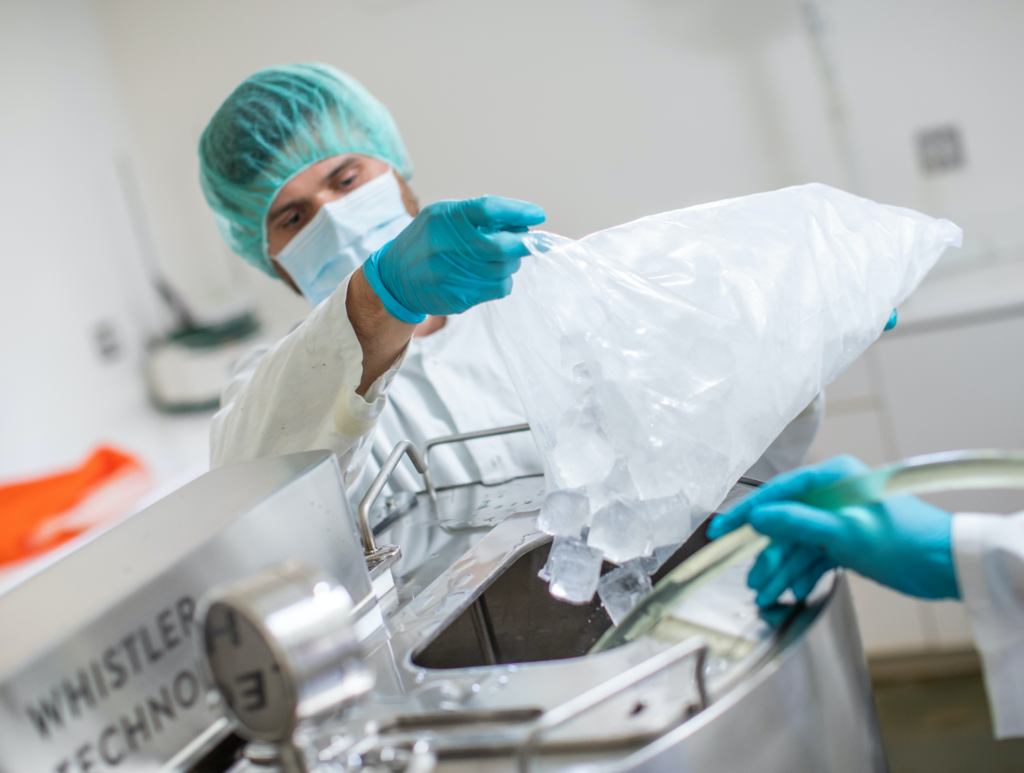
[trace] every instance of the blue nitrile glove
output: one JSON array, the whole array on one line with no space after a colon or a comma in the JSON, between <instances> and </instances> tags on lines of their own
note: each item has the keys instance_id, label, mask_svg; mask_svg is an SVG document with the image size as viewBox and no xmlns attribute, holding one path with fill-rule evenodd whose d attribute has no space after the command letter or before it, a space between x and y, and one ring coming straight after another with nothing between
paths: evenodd
<instances>
[{"instance_id":1,"label":"blue nitrile glove","mask_svg":"<svg viewBox=\"0 0 1024 773\"><path fill-rule=\"evenodd\" d=\"M492 196L485 196L477 199L439 202L425 207L397 237L369 257L363 265L364 276L391 315L406 322L419 323L428 315L458 314L477 304L505 296L511 291L513 274L519 269L521 258L528 254L523 235L528 228L545 220L545 212L534 204Z\"/></svg>"},{"instance_id":2,"label":"blue nitrile glove","mask_svg":"<svg viewBox=\"0 0 1024 773\"><path fill-rule=\"evenodd\" d=\"M869 468L852 456L838 456L817 465L801 468L779 476L712 521L707 534L715 539L747 523L773 541L759 556L747 579L750 587L758 591L757 604L763 607L773 604L786 588L791 588L798 599L805 599L825 570L841 565L906 594L924 598L960 598L951 551L951 514L911 496L892 497L879 504L828 511L793 501L804 493L865 472Z\"/></svg>"},{"instance_id":3,"label":"blue nitrile glove","mask_svg":"<svg viewBox=\"0 0 1024 773\"><path fill-rule=\"evenodd\" d=\"M898 310L894 309L891 314L889 319L886 325L882 332L890 330L896 327L897 323L897 311Z\"/></svg>"}]
</instances>

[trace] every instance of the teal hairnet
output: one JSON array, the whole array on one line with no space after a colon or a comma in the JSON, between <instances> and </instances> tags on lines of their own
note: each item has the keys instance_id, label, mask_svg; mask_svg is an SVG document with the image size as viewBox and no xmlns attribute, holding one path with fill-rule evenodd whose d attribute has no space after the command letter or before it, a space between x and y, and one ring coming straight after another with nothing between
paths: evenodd
<instances>
[{"instance_id":1,"label":"teal hairnet","mask_svg":"<svg viewBox=\"0 0 1024 773\"><path fill-rule=\"evenodd\" d=\"M267 254L266 216L278 192L292 178L315 162L343 153L359 153L388 162L407 180L412 175L412 165L398 130L388 110L351 76L324 63L302 63L264 69L247 78L221 105L202 134L199 145L200 181L205 197L215 213L222 236L234 252L273 277L277 277Z\"/></svg>"}]
</instances>

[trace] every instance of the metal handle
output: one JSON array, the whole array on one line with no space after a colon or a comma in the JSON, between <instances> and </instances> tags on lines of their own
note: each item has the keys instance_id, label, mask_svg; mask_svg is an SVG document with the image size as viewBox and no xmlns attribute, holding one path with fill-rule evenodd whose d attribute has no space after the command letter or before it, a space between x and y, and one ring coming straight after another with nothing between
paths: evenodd
<instances>
[{"instance_id":1,"label":"metal handle","mask_svg":"<svg viewBox=\"0 0 1024 773\"><path fill-rule=\"evenodd\" d=\"M519 751L518 766L520 773L529 773L530 761L541 735L596 707L622 692L689 656L695 655L694 676L698 694L698 710L702 711L709 704L704 675L704 668L708 647L703 637L695 636L672 647L604 682L547 712L539 717L534 728L527 736Z\"/></svg>"},{"instance_id":2,"label":"metal handle","mask_svg":"<svg viewBox=\"0 0 1024 773\"><path fill-rule=\"evenodd\" d=\"M362 542L366 555L374 554L377 550L375 539L369 520L370 510L386 484L389 478L404 454L408 455L416 470L423 476L427 492L436 512L439 516L439 510L436 492L427 464L430 451L434 446L526 431L531 428L528 423L514 425L436 438L425 442L422 457L410 440L399 440L359 504L357 512L358 523Z\"/></svg>"},{"instance_id":3,"label":"metal handle","mask_svg":"<svg viewBox=\"0 0 1024 773\"><path fill-rule=\"evenodd\" d=\"M383 489L392 473L404 454L408 455L416 470L428 479L427 467L416 448L409 440L401 440L395 447L370 486L360 503L357 512L358 523L361 539L366 555L369 556L377 552L377 547L371 526L369 521L370 509Z\"/></svg>"},{"instance_id":4,"label":"metal handle","mask_svg":"<svg viewBox=\"0 0 1024 773\"><path fill-rule=\"evenodd\" d=\"M434 446L521 432L530 431L530 425L526 423L441 437L430 440L424 445L423 458L425 465L429 460L429 453ZM440 519L439 505L434 484L428 469L419 470L423 475L427 492L436 513Z\"/></svg>"}]
</instances>

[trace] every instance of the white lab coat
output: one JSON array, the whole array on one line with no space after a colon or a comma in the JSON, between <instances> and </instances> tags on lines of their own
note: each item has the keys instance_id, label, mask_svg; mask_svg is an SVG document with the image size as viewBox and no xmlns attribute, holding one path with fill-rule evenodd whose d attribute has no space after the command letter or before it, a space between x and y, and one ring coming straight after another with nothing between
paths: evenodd
<instances>
[{"instance_id":1,"label":"white lab coat","mask_svg":"<svg viewBox=\"0 0 1024 773\"><path fill-rule=\"evenodd\" d=\"M986 683L997 738L1024 736L1024 512L1014 515L958 514L954 516L952 531L953 553L960 592L983 663Z\"/></svg>"},{"instance_id":2,"label":"white lab coat","mask_svg":"<svg viewBox=\"0 0 1024 773\"><path fill-rule=\"evenodd\" d=\"M354 393L362 377L361 348L349 321L344 301L348 284L347 278L335 293L317 307L301 325L275 345L257 347L239 361L225 390L211 429L211 466L215 468L240 461L318 448L332 449L339 457L350 499L357 503L397 442L408 438L421 450L426 440L447 435L526 422L526 418L482 309L478 307L449 318L442 329L426 337L414 338L400 360L373 384L364 399ZM436 447L429 458L437 487L477 481L495 483L543 471L531 434L521 434ZM391 477L391 490L423 490L422 478L407 461L400 464Z\"/></svg>"},{"instance_id":3,"label":"white lab coat","mask_svg":"<svg viewBox=\"0 0 1024 773\"><path fill-rule=\"evenodd\" d=\"M217 467L245 460L312 449L329 449L338 454L351 504L355 507L397 442L408 438L420 449L431 438L526 422L525 412L513 385L482 307L448 318L444 328L426 337L413 339L401 359L372 385L364 399L354 393L362 377L361 348L348 319L345 304L349 277L335 293L318 306L300 326L272 347L257 347L239 362L222 396L221 409L213 418L211 434L211 467ZM495 483L543 471L542 462L530 432L435 447L429 461L435 485L442 486L479 481ZM820 423L825 401L819 396L779 437L751 470L750 475L765 478L800 465ZM406 459L397 467L390 480L391 491L422 490L423 480ZM417 549L411 544L401 545L408 560Z\"/></svg>"}]
</instances>

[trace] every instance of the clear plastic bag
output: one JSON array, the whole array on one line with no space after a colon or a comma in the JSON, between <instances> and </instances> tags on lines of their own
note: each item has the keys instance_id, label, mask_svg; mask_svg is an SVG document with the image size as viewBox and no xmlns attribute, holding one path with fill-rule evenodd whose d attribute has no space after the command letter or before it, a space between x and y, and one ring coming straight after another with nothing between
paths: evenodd
<instances>
[{"instance_id":1,"label":"clear plastic bag","mask_svg":"<svg viewBox=\"0 0 1024 773\"><path fill-rule=\"evenodd\" d=\"M536 231L510 297L489 305L490 316L544 459L549 491L572 491L588 497L589 515L576 538L617 564L681 541L722 501L731 486L793 418L880 335L892 311L911 293L947 247L961 244L957 226L910 210L878 204L817 183L654 215L576 241ZM552 509L545 520L560 537L569 538L564 524L578 522L570 509L567 521Z\"/></svg>"}]
</instances>

